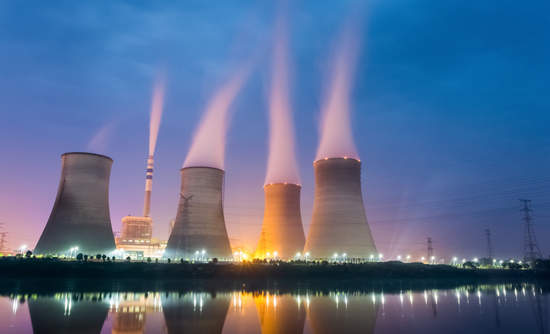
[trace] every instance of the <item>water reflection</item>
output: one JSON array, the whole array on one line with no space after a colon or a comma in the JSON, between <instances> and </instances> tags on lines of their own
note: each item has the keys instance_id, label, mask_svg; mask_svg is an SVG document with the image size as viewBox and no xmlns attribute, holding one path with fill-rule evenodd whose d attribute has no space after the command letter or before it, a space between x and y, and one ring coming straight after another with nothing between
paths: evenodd
<instances>
[{"instance_id":1,"label":"water reflection","mask_svg":"<svg viewBox=\"0 0 550 334\"><path fill-rule=\"evenodd\" d=\"M230 301L230 293L193 293L184 294L174 293L167 293L162 300L163 310L167 333L221 333L229 307Z\"/></svg>"},{"instance_id":2,"label":"water reflection","mask_svg":"<svg viewBox=\"0 0 550 334\"><path fill-rule=\"evenodd\" d=\"M104 302L104 296L101 294L77 294L64 293L51 296L32 297L28 302L29 313L34 333L96 333L100 332L109 311L109 304Z\"/></svg>"},{"instance_id":3,"label":"water reflection","mask_svg":"<svg viewBox=\"0 0 550 334\"><path fill-rule=\"evenodd\" d=\"M0 333L7 333L183 333L187 332L210 333L308 333L392 333L396 332L419 333L431 332L510 333L549 333L549 322L548 289L532 284L508 284L504 285L467 285L451 289L386 289L382 287L370 290L346 291L315 289L281 291L277 290L169 292L69 293L45 294L14 294L0 297Z\"/></svg>"}]
</instances>

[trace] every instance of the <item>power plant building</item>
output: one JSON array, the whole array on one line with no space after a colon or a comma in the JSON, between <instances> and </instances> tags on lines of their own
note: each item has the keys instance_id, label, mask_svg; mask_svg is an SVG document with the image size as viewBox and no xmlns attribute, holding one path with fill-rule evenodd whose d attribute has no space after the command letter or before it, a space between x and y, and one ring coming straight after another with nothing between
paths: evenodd
<instances>
[{"instance_id":1,"label":"power plant building","mask_svg":"<svg viewBox=\"0 0 550 334\"><path fill-rule=\"evenodd\" d=\"M230 259L232 255L224 218L223 207L223 195L224 171L218 168L206 167L187 167L181 169L181 191L175 223L168 241L165 256L170 258L205 259L211 258Z\"/></svg>"},{"instance_id":2,"label":"power plant building","mask_svg":"<svg viewBox=\"0 0 550 334\"><path fill-rule=\"evenodd\" d=\"M109 183L111 168L113 161L110 157L97 154L80 152L62 154L62 171L56 199L48 221L36 246L34 252L38 254L68 254L72 248L78 247L78 251L87 254L94 254L98 253L105 254L112 252L115 248L115 243L111 225L109 206Z\"/></svg>"},{"instance_id":3,"label":"power plant building","mask_svg":"<svg viewBox=\"0 0 550 334\"><path fill-rule=\"evenodd\" d=\"M263 223L259 242L257 247L255 256L259 258L272 258L289 259L295 257L297 253L301 253L304 247L305 241L305 237L301 219L300 204L300 194L301 186L296 184L286 183L276 183L264 185L265 199L265 203Z\"/></svg>"},{"instance_id":4,"label":"power plant building","mask_svg":"<svg viewBox=\"0 0 550 334\"><path fill-rule=\"evenodd\" d=\"M312 219L304 251L313 259L330 259L335 257L358 258L366 258L377 253L375 245L367 220L363 204L361 185L361 164L359 160L348 158L327 158L314 161L315 181L314 202Z\"/></svg>"}]
</instances>

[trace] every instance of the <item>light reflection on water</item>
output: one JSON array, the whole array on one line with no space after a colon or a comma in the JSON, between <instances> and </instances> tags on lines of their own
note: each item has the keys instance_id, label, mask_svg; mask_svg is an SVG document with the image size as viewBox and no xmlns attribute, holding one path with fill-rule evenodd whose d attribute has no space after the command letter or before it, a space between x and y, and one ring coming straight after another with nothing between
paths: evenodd
<instances>
[{"instance_id":1,"label":"light reflection on water","mask_svg":"<svg viewBox=\"0 0 550 334\"><path fill-rule=\"evenodd\" d=\"M0 333L146 333L369 333L489 333L548 333L549 309L548 292L533 284L463 286L453 289L440 290L436 289L408 290L386 292L382 289L357 292L308 290L289 292L268 291L198 292L168 292L58 293L51 295L31 294L0 296Z\"/></svg>"}]
</instances>

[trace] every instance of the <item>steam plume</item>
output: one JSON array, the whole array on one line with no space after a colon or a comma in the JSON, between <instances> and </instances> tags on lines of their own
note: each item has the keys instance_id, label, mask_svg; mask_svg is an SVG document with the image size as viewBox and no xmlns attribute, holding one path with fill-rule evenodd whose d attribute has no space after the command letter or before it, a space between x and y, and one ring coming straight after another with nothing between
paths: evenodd
<instances>
[{"instance_id":1,"label":"steam plume","mask_svg":"<svg viewBox=\"0 0 550 334\"><path fill-rule=\"evenodd\" d=\"M293 123L289 99L288 84L288 67L287 36L283 20L279 20L277 25L272 68L272 73L269 103L270 135L269 142L269 156L265 183L281 183L285 182L299 184L299 176L296 159Z\"/></svg>"},{"instance_id":2,"label":"steam plume","mask_svg":"<svg viewBox=\"0 0 550 334\"><path fill-rule=\"evenodd\" d=\"M149 141L149 156L153 156L155 151L159 128L161 121L163 109L164 91L164 79L159 79L156 83L154 88L152 101L151 108L150 118Z\"/></svg>"},{"instance_id":3,"label":"steam plume","mask_svg":"<svg viewBox=\"0 0 550 334\"><path fill-rule=\"evenodd\" d=\"M350 121L350 89L352 78L352 73L356 64L358 37L353 29L346 29L338 47L333 63L331 82L329 89L326 93L321 115L320 132L320 142L317 153L316 160L328 157L349 157L359 159L355 146Z\"/></svg>"},{"instance_id":4,"label":"steam plume","mask_svg":"<svg viewBox=\"0 0 550 334\"><path fill-rule=\"evenodd\" d=\"M105 153L107 149L108 143L111 137L116 124L115 120L105 124L100 128L98 130L94 135L89 142L87 146L88 151L98 153Z\"/></svg>"},{"instance_id":5,"label":"steam plume","mask_svg":"<svg viewBox=\"0 0 550 334\"><path fill-rule=\"evenodd\" d=\"M245 69L238 72L219 90L209 103L199 126L196 132L190 149L182 167L198 166L203 167L211 167L223 169L224 167L226 132L230 121L229 109L232 103L243 84L248 74L249 69Z\"/></svg>"}]
</instances>

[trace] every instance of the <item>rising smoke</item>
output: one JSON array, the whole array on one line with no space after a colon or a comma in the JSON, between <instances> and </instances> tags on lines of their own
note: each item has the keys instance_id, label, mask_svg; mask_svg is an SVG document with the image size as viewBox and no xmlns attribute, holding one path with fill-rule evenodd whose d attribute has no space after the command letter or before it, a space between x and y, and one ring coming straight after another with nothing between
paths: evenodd
<instances>
[{"instance_id":1,"label":"rising smoke","mask_svg":"<svg viewBox=\"0 0 550 334\"><path fill-rule=\"evenodd\" d=\"M359 159L359 157L354 143L350 120L350 94L352 78L352 73L355 67L357 56L359 39L355 30L348 27L344 32L333 59L331 81L326 93L321 113L320 132L320 141L317 153L316 160L328 157L347 157Z\"/></svg>"},{"instance_id":2,"label":"rising smoke","mask_svg":"<svg viewBox=\"0 0 550 334\"><path fill-rule=\"evenodd\" d=\"M152 100L150 117L149 140L149 156L153 156L155 151L158 134L159 129L161 121L163 109L164 91L164 79L161 78L156 81L154 89Z\"/></svg>"},{"instance_id":3,"label":"rising smoke","mask_svg":"<svg viewBox=\"0 0 550 334\"><path fill-rule=\"evenodd\" d=\"M299 176L295 151L295 142L292 116L289 98L288 79L288 66L287 35L284 22L281 18L277 23L272 69L272 73L269 103L270 137L269 135L269 154L265 184L285 182L299 184Z\"/></svg>"},{"instance_id":4,"label":"rising smoke","mask_svg":"<svg viewBox=\"0 0 550 334\"><path fill-rule=\"evenodd\" d=\"M97 131L88 143L87 148L89 152L105 154L106 153L108 144L116 126L116 121L110 121L97 130Z\"/></svg>"},{"instance_id":5,"label":"rising smoke","mask_svg":"<svg viewBox=\"0 0 550 334\"><path fill-rule=\"evenodd\" d=\"M229 112L231 104L240 90L248 74L249 70L248 68L238 72L222 87L208 104L200 124L194 136L192 144L187 156L182 167L211 167L224 169L226 133L230 122L231 116Z\"/></svg>"}]
</instances>

